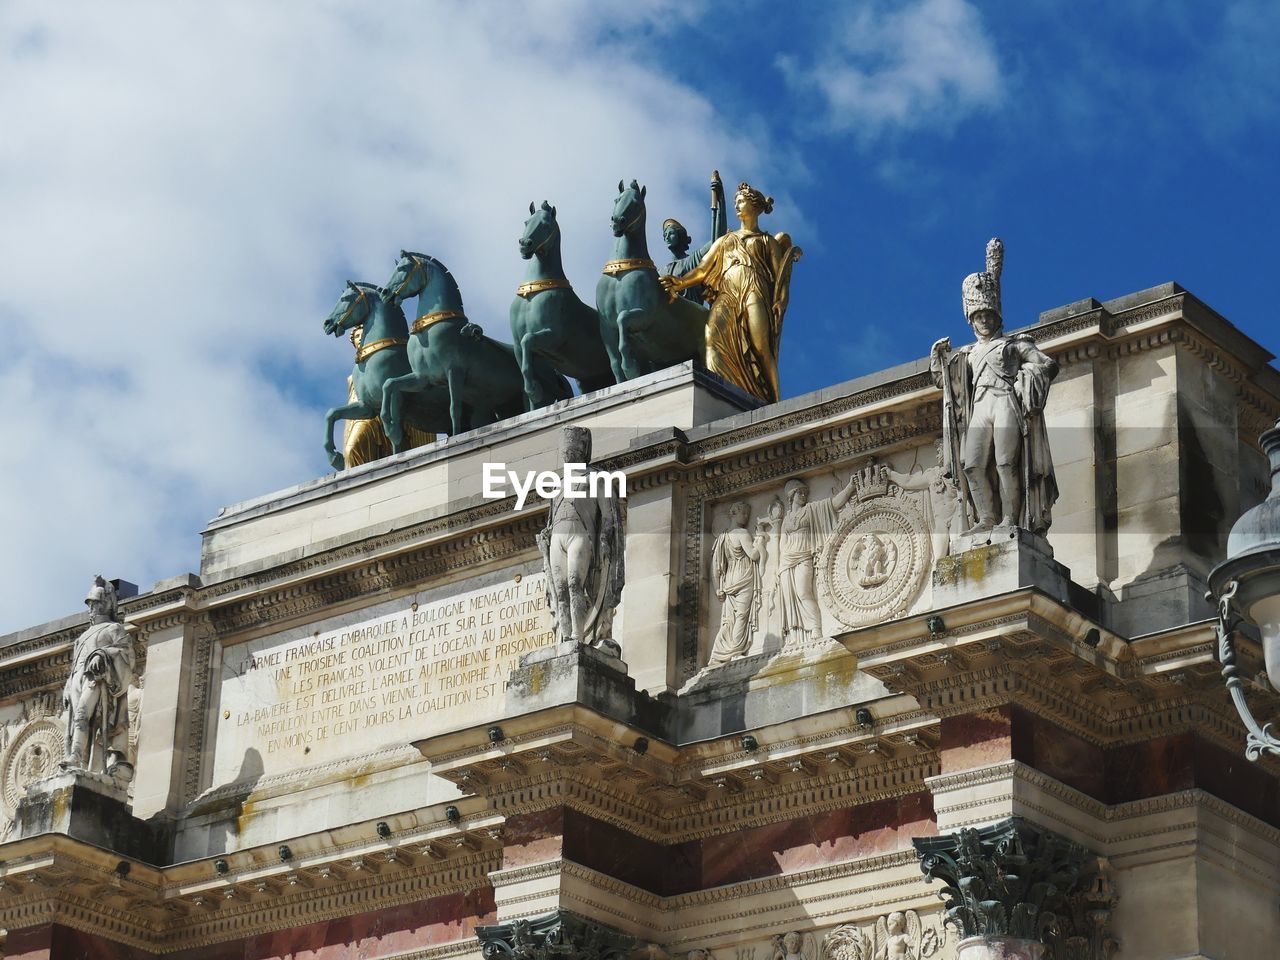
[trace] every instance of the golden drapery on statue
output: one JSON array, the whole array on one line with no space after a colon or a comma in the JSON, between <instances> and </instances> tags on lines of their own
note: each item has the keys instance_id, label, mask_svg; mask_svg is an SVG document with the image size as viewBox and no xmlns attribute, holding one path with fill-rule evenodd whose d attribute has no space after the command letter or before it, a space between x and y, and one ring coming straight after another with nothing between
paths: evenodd
<instances>
[{"instance_id":1,"label":"golden drapery on statue","mask_svg":"<svg viewBox=\"0 0 1280 960\"><path fill-rule=\"evenodd\" d=\"M381 421L377 418L367 420L346 420L342 445L346 469L392 455L392 446L383 429ZM409 424L404 424L404 450L434 442L437 437L434 433L423 431ZM361 330L357 326L349 336L357 352L360 346ZM353 402L357 399L352 378L348 375L348 403Z\"/></svg>"},{"instance_id":2,"label":"golden drapery on statue","mask_svg":"<svg viewBox=\"0 0 1280 960\"><path fill-rule=\"evenodd\" d=\"M701 283L710 308L706 332L705 363L708 370L750 394L770 404L780 399L778 360L782 324L788 302L792 266L802 253L786 233L771 235L758 229L759 215L772 212L773 199L742 182L735 197L735 207L743 226L715 241L698 267L681 277L661 277L664 287L672 294L688 286Z\"/></svg>"}]
</instances>

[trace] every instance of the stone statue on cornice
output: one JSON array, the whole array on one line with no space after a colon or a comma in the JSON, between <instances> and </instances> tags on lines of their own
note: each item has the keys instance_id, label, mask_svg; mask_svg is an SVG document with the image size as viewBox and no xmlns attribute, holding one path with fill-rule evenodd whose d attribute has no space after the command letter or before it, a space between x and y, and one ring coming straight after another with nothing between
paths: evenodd
<instances>
[{"instance_id":1,"label":"stone statue on cornice","mask_svg":"<svg viewBox=\"0 0 1280 960\"><path fill-rule=\"evenodd\" d=\"M95 742L101 752L104 773L119 781L127 782L133 779L133 766L127 761L129 725L128 690L135 676L136 656L132 637L119 619L117 595L113 584L96 575L85 601L89 611L90 626L75 641L72 659L72 670L63 690L63 705L68 714L65 758L59 765L65 770L88 770Z\"/></svg>"},{"instance_id":2,"label":"stone statue on cornice","mask_svg":"<svg viewBox=\"0 0 1280 960\"><path fill-rule=\"evenodd\" d=\"M597 496L566 496L562 491L550 503L547 524L537 537L546 575L548 603L552 611L557 642L572 640L600 649L613 656L620 656L620 645L612 638L612 624L624 582L624 533L619 502L606 491ZM564 427L562 443L563 464L590 464L592 435L587 428Z\"/></svg>"},{"instance_id":3,"label":"stone statue on cornice","mask_svg":"<svg viewBox=\"0 0 1280 960\"><path fill-rule=\"evenodd\" d=\"M1018 527L1042 536L1050 529L1052 507L1058 494L1043 412L1051 383L1058 373L1058 363L1041 351L1028 334L1004 334L1001 307L1001 277L1004 254L1003 243L996 237L987 244L986 271L969 275L962 283L964 313L978 340L953 352L948 337L936 341L929 356L934 379L943 389L943 456L946 475L958 482L972 526L964 532L970 536L990 531L995 526Z\"/></svg>"}]
</instances>

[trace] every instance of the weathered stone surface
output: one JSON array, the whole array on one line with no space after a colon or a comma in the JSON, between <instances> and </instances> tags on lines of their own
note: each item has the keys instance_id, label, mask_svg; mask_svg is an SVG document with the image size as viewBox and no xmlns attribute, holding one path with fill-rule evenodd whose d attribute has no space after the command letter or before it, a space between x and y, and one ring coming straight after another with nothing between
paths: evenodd
<instances>
[{"instance_id":1,"label":"weathered stone surface","mask_svg":"<svg viewBox=\"0 0 1280 960\"><path fill-rule=\"evenodd\" d=\"M933 605L939 609L958 604L998 595L1026 587L1034 587L1055 599L1067 602L1070 572L1054 560L1052 550L1044 539L1019 528L998 527L989 532L952 541L952 555L938 559L933 574Z\"/></svg>"},{"instance_id":2,"label":"weathered stone surface","mask_svg":"<svg viewBox=\"0 0 1280 960\"><path fill-rule=\"evenodd\" d=\"M61 834L150 863L160 864L168 861L172 853L173 825L166 817L144 822L132 816L127 793L123 787L111 778L85 771L67 771L31 785L18 804L15 821L16 839L25 839L49 833Z\"/></svg>"}]
</instances>

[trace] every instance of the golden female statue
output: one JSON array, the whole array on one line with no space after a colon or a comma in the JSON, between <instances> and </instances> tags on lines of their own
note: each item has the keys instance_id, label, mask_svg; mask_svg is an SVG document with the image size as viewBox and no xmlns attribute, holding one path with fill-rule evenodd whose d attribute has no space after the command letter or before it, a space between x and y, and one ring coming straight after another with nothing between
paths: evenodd
<instances>
[{"instance_id":1,"label":"golden female statue","mask_svg":"<svg viewBox=\"0 0 1280 960\"><path fill-rule=\"evenodd\" d=\"M721 237L711 246L698 266L681 277L661 276L660 281L673 298L678 291L701 283L710 306L706 331L705 362L707 369L741 389L769 403L780 400L778 357L781 328L788 301L792 265L802 254L785 232L772 236L758 228L759 215L772 213L773 200L744 182L739 185L734 205L742 227Z\"/></svg>"}]
</instances>

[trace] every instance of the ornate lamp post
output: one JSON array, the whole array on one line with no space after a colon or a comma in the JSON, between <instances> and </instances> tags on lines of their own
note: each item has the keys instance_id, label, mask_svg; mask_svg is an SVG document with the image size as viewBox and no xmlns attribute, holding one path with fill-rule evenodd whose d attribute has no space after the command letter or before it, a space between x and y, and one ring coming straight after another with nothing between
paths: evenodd
<instances>
[{"instance_id":1,"label":"ornate lamp post","mask_svg":"<svg viewBox=\"0 0 1280 960\"><path fill-rule=\"evenodd\" d=\"M1236 663L1235 637L1240 625L1245 622L1255 624L1260 633L1268 678L1275 689L1280 690L1280 422L1262 434L1260 441L1270 465L1272 487L1267 499L1241 516L1233 526L1228 537L1227 558L1210 572L1208 599L1216 602L1218 609L1219 658L1223 666L1223 675L1234 703L1248 730L1245 754L1248 759L1256 760L1265 752L1280 755L1280 741L1272 731L1271 724L1261 727L1248 706Z\"/></svg>"}]
</instances>

